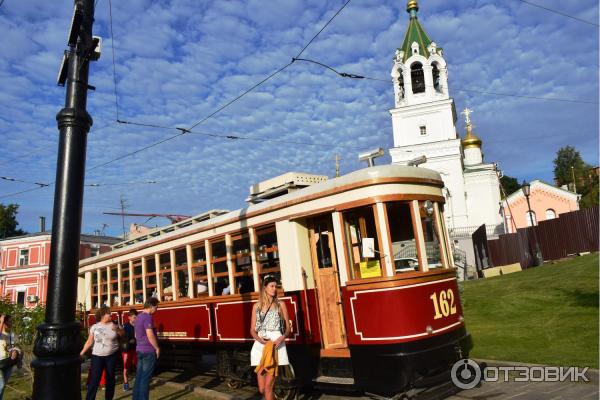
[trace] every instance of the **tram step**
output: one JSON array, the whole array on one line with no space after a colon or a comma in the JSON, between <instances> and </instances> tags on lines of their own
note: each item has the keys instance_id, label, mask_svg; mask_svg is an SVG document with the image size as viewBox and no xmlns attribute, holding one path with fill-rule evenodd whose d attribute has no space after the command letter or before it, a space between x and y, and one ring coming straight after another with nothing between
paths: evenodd
<instances>
[{"instance_id":1,"label":"tram step","mask_svg":"<svg viewBox=\"0 0 600 400\"><path fill-rule=\"evenodd\" d=\"M318 383L324 384L341 385L354 385L354 379L350 377L341 377L325 376L321 375L323 376L319 376L313 380L313 382Z\"/></svg>"}]
</instances>

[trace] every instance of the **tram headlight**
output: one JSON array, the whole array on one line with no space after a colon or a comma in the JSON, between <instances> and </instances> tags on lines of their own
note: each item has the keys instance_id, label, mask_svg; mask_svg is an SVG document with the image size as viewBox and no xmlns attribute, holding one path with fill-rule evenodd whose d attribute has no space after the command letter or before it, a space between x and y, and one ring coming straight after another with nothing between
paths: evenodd
<instances>
[{"instance_id":1,"label":"tram headlight","mask_svg":"<svg viewBox=\"0 0 600 400\"><path fill-rule=\"evenodd\" d=\"M427 334L432 334L433 332L433 328L429 325L427 325L426 330Z\"/></svg>"}]
</instances>

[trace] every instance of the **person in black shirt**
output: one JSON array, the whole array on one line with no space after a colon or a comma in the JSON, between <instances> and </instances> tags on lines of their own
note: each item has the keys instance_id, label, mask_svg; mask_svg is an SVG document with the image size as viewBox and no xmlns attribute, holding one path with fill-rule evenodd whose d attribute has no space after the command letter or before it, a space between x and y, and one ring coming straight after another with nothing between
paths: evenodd
<instances>
[{"instance_id":1,"label":"person in black shirt","mask_svg":"<svg viewBox=\"0 0 600 400\"><path fill-rule=\"evenodd\" d=\"M129 391L130 389L128 379L128 371L137 366L136 342L134 326L136 317L138 313L136 309L130 309L128 313L128 322L124 324L123 329L125 333L123 337L123 341L121 344L121 349L123 364L123 380L124 378L123 391Z\"/></svg>"}]
</instances>

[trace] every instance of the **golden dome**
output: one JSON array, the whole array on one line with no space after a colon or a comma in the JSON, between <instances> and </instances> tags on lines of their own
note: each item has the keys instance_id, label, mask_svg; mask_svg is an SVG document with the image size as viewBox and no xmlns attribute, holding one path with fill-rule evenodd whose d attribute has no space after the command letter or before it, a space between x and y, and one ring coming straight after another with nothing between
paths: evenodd
<instances>
[{"instance_id":1,"label":"golden dome","mask_svg":"<svg viewBox=\"0 0 600 400\"><path fill-rule=\"evenodd\" d=\"M416 11L418 11L419 7L418 6L417 0L409 0L407 4L407 12L409 12L414 9Z\"/></svg>"},{"instance_id":2,"label":"golden dome","mask_svg":"<svg viewBox=\"0 0 600 400\"><path fill-rule=\"evenodd\" d=\"M472 126L471 124L467 124L467 132L465 137L461 142L464 149L473 148L481 148L482 142L482 140L472 132Z\"/></svg>"}]
</instances>

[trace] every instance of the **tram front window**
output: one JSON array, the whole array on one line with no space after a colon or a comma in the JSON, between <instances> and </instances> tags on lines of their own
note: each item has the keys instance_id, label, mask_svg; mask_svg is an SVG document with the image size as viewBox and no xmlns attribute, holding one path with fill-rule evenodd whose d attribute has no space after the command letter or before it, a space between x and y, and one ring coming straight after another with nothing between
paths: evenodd
<instances>
[{"instance_id":1,"label":"tram front window","mask_svg":"<svg viewBox=\"0 0 600 400\"><path fill-rule=\"evenodd\" d=\"M432 269L442 267L441 246L440 234L438 230L439 226L433 204L431 201L423 201L419 203L419 208L427 258L428 269Z\"/></svg>"},{"instance_id":2,"label":"tram front window","mask_svg":"<svg viewBox=\"0 0 600 400\"><path fill-rule=\"evenodd\" d=\"M374 214L374 206L370 205L345 212L343 214L347 251L351 262L351 279L357 279L377 277L382 276L382 272L379 247L379 239L376 226ZM373 251L374 257L368 257L368 254L363 253L363 238L369 238L373 239Z\"/></svg>"},{"instance_id":3,"label":"tram front window","mask_svg":"<svg viewBox=\"0 0 600 400\"><path fill-rule=\"evenodd\" d=\"M386 204L386 209L388 218L388 222L392 245L395 273L413 272L419 270L417 252L413 221L410 208L410 203L404 202L391 202Z\"/></svg>"}]
</instances>

